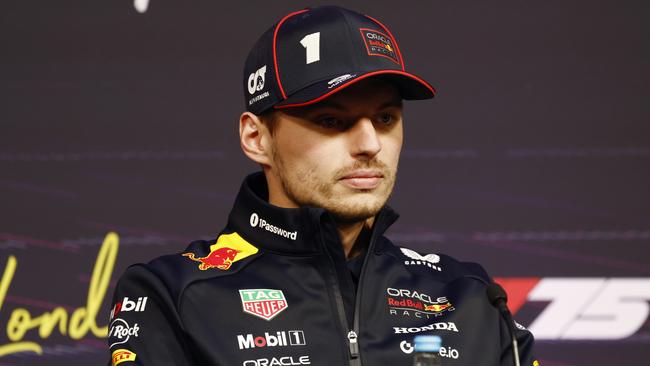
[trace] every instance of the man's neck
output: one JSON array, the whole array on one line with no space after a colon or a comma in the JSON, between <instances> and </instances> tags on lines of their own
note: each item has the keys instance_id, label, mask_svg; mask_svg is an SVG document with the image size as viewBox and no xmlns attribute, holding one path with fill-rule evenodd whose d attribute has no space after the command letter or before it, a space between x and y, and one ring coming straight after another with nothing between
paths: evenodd
<instances>
[{"instance_id":1,"label":"man's neck","mask_svg":"<svg viewBox=\"0 0 650 366\"><path fill-rule=\"evenodd\" d=\"M370 237L370 232L374 222L375 218L374 216L364 220L355 222L336 221L337 230L342 244L345 255L348 260L354 258L365 251L369 243ZM273 205L286 208L294 208L299 207L293 200L289 199L282 189L280 189L281 185L274 175L265 168L264 172L267 180L268 194L268 202Z\"/></svg>"},{"instance_id":2,"label":"man's neck","mask_svg":"<svg viewBox=\"0 0 650 366\"><path fill-rule=\"evenodd\" d=\"M347 222L337 222L337 228L344 252L348 260L352 259L365 251L369 243L371 230L374 220L374 216L363 221L355 222L351 223Z\"/></svg>"}]
</instances>

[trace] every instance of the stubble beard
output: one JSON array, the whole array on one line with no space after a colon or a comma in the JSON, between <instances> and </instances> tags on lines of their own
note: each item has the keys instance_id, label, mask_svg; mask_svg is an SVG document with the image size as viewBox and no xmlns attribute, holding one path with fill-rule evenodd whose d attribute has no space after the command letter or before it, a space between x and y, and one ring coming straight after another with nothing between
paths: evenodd
<instances>
[{"instance_id":1,"label":"stubble beard","mask_svg":"<svg viewBox=\"0 0 650 366\"><path fill-rule=\"evenodd\" d=\"M365 161L357 160L352 166L340 169L333 174L332 178L324 180L317 174L318 167L314 166L309 169L303 169L287 167L283 159L274 148L273 157L277 167L277 176L287 197L293 202L300 206L309 206L322 208L326 210L339 222L348 223L363 221L376 215L385 204L392 193L396 178L396 168L392 172L387 165L375 159ZM380 187L370 190L359 190L351 196L335 192L339 179L356 169L372 169L379 170L383 175L383 181ZM344 188L348 193L350 188Z\"/></svg>"}]
</instances>

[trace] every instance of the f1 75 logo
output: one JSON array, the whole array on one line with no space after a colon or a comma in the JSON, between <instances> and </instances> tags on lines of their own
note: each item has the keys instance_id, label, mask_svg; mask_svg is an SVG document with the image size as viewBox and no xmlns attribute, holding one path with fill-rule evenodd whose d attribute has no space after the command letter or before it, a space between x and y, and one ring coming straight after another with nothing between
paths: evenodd
<instances>
[{"instance_id":1,"label":"f1 75 logo","mask_svg":"<svg viewBox=\"0 0 650 366\"><path fill-rule=\"evenodd\" d=\"M637 332L645 323L650 313L650 278L502 278L496 280L505 288L509 296L509 305L514 314L527 301L550 301L550 303L528 327L537 340L567 339L576 340L609 340L626 338Z\"/></svg>"}]
</instances>

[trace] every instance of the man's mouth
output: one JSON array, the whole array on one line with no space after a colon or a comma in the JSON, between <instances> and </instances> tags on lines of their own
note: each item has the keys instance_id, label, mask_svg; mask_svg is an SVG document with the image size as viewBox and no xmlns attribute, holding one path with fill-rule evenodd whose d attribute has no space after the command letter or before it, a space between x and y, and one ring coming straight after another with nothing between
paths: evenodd
<instances>
[{"instance_id":1,"label":"man's mouth","mask_svg":"<svg viewBox=\"0 0 650 366\"><path fill-rule=\"evenodd\" d=\"M384 176L381 172L377 171L360 170L350 173L346 175L341 178L341 182L347 186L354 189L373 189L379 186L383 180Z\"/></svg>"}]
</instances>

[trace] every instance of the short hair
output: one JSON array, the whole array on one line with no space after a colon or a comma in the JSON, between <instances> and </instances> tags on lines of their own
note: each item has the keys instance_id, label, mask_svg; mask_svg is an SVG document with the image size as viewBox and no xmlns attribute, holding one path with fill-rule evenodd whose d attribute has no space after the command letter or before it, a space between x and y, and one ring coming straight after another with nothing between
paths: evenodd
<instances>
[{"instance_id":1,"label":"short hair","mask_svg":"<svg viewBox=\"0 0 650 366\"><path fill-rule=\"evenodd\" d=\"M258 116L262 122L263 123L264 123L271 134L272 135L273 135L276 123L277 123L279 115L279 111L273 108L263 112Z\"/></svg>"}]
</instances>

